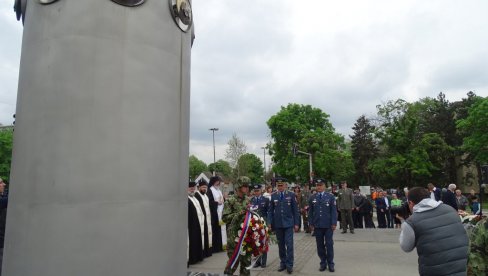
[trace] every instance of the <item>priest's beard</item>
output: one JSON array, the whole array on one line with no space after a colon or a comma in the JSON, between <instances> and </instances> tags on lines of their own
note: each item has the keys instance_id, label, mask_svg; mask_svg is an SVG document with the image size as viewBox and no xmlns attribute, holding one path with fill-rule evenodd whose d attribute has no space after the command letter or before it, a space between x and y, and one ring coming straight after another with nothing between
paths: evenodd
<instances>
[{"instance_id":1,"label":"priest's beard","mask_svg":"<svg viewBox=\"0 0 488 276\"><path fill-rule=\"evenodd\" d=\"M195 195L195 191L190 191L192 192L188 192L188 196L194 197L193 196Z\"/></svg>"}]
</instances>

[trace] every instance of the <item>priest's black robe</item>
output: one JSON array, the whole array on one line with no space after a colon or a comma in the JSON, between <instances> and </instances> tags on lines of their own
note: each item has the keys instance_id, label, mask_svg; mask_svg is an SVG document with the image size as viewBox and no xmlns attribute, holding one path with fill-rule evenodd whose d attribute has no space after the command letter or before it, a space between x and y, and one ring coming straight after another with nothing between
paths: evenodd
<instances>
[{"instance_id":1,"label":"priest's black robe","mask_svg":"<svg viewBox=\"0 0 488 276\"><path fill-rule=\"evenodd\" d=\"M194 204L189 198L188 200L188 229L189 247L189 251L188 264L194 264L199 262L203 260L203 255L202 238L201 233L200 222L198 218L198 214Z\"/></svg>"},{"instance_id":2,"label":"priest's black robe","mask_svg":"<svg viewBox=\"0 0 488 276\"><path fill-rule=\"evenodd\" d=\"M218 202L215 201L213 194L210 188L208 189L207 190L207 196L209 199L212 227L212 248L214 253L223 251L222 238L222 230L219 221L217 207L218 209Z\"/></svg>"},{"instance_id":3,"label":"priest's black robe","mask_svg":"<svg viewBox=\"0 0 488 276\"><path fill-rule=\"evenodd\" d=\"M195 197L198 201L199 202L203 213L205 217L204 224L204 247L203 249L204 253L204 257L210 257L212 254L212 248L210 247L209 240L209 232L207 220L211 218L207 218L206 207L205 209L204 203L202 197L198 191L196 192L195 193Z\"/></svg>"}]
</instances>

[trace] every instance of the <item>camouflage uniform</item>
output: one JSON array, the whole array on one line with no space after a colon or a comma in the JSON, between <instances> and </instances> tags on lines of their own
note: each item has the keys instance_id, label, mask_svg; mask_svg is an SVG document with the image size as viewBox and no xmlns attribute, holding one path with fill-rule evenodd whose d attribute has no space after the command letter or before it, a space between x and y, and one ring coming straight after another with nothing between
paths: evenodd
<instances>
[{"instance_id":1,"label":"camouflage uniform","mask_svg":"<svg viewBox=\"0 0 488 276\"><path fill-rule=\"evenodd\" d=\"M470 250L468 258L468 275L488 275L488 219L485 218L479 221L472 231L470 235Z\"/></svg>"},{"instance_id":2,"label":"camouflage uniform","mask_svg":"<svg viewBox=\"0 0 488 276\"><path fill-rule=\"evenodd\" d=\"M241 228L247 208L250 203L250 199L245 195L242 197L237 196L237 194L233 194L225 203L223 212L222 219L227 225L227 253L230 259L232 256L236 246L236 239L238 236L238 232ZM224 274L232 275L236 270L240 261L240 275L250 275L250 270L245 268L251 266L251 258L240 255L239 258L234 267L225 269ZM237 182L237 189L239 189L245 185L249 185L250 181L248 177L241 177Z\"/></svg>"}]
</instances>

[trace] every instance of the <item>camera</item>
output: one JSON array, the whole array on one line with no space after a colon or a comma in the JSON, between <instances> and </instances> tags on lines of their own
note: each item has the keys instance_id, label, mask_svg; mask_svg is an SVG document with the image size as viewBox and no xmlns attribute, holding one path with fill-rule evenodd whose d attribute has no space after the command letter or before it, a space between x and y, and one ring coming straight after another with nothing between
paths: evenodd
<instances>
[{"instance_id":1,"label":"camera","mask_svg":"<svg viewBox=\"0 0 488 276\"><path fill-rule=\"evenodd\" d=\"M401 204L403 205L397 206L392 206L390 210L392 216L395 217L397 213L400 217L401 217L405 219L409 217L411 214L410 208L409 207L408 202L405 202Z\"/></svg>"}]
</instances>

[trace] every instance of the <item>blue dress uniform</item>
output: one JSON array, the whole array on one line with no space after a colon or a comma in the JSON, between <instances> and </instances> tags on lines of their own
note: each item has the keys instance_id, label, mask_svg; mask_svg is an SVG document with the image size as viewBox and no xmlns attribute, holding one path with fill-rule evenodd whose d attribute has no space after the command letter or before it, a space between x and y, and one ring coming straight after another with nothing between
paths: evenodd
<instances>
[{"instance_id":1,"label":"blue dress uniform","mask_svg":"<svg viewBox=\"0 0 488 276\"><path fill-rule=\"evenodd\" d=\"M321 270L325 270L328 265L330 271L335 271L333 257L334 259L333 240L333 232L332 225L337 225L337 209L335 196L330 193L326 192L321 193L317 193L311 196L309 200L309 224L314 227L318 255L321 261L320 266Z\"/></svg>"},{"instance_id":2,"label":"blue dress uniform","mask_svg":"<svg viewBox=\"0 0 488 276\"><path fill-rule=\"evenodd\" d=\"M294 226L298 226L300 223L300 219L295 194L289 191L284 191L282 192L278 191L272 194L268 214L268 223L271 224L272 229L276 234L278 242L280 262L280 270L285 268L290 272L292 272L294 260L293 236Z\"/></svg>"},{"instance_id":3,"label":"blue dress uniform","mask_svg":"<svg viewBox=\"0 0 488 276\"><path fill-rule=\"evenodd\" d=\"M261 195L262 196L253 196L250 201L251 205L255 208L257 208L256 211L265 221L267 221L267 217L269 206L269 199ZM261 257L256 263L256 266L266 267L267 257L267 253L264 253ZM256 185L254 188L256 189Z\"/></svg>"}]
</instances>

